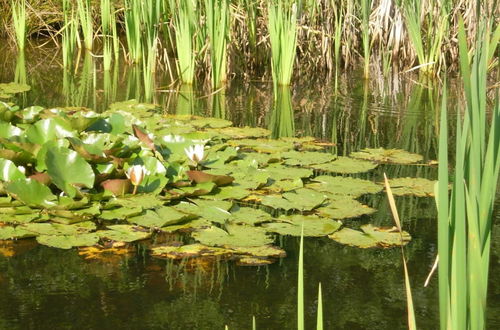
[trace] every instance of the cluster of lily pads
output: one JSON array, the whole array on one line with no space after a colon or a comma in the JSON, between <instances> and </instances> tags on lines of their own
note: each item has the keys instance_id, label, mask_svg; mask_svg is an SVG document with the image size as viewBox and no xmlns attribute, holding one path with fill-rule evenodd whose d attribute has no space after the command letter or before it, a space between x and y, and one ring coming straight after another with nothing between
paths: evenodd
<instances>
[{"instance_id":1,"label":"cluster of lily pads","mask_svg":"<svg viewBox=\"0 0 500 330\"><path fill-rule=\"evenodd\" d=\"M277 235L328 237L342 244L361 247L387 247L405 244L410 240L410 234L367 224L356 230L344 225L341 220L370 214L376 211L357 200L362 195L379 193L383 188L383 184L349 176L372 170L380 163L419 163L423 157L402 150L366 149L346 157L339 157L325 151L325 145L311 137L270 139L270 131L262 128L233 127L230 120L161 114L155 106L131 100L112 104L108 110L100 114L86 108L64 107L48 109L38 106L22 109L10 103L0 102L0 240L36 237L37 243L57 248L92 247L93 252L123 246L136 241L150 239L148 246L153 256L168 258L211 256L235 259L239 264L258 265L267 264L287 254L274 244ZM402 178L391 180L394 194L432 195L433 183L427 179L413 180ZM164 243L157 238L172 233L183 233L184 240Z\"/></svg>"}]
</instances>

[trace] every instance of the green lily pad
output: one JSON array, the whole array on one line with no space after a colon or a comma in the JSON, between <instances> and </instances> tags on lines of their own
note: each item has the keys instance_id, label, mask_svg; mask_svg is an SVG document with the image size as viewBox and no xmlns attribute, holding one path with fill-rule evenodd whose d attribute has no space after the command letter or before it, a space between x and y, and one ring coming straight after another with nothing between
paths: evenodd
<instances>
[{"instance_id":1,"label":"green lily pad","mask_svg":"<svg viewBox=\"0 0 500 330\"><path fill-rule=\"evenodd\" d=\"M11 181L19 179L25 179L25 177L24 173L20 171L16 165L11 161L6 159L0 158L0 180L3 181Z\"/></svg>"},{"instance_id":2,"label":"green lily pad","mask_svg":"<svg viewBox=\"0 0 500 330\"><path fill-rule=\"evenodd\" d=\"M316 164L321 164L333 161L337 156L327 153L321 152L309 152L287 151L289 152L282 153L281 156L286 159L285 162L286 165L295 166L308 166Z\"/></svg>"},{"instance_id":3,"label":"green lily pad","mask_svg":"<svg viewBox=\"0 0 500 330\"><path fill-rule=\"evenodd\" d=\"M0 94L14 94L26 92L30 90L32 88L28 85L19 83L11 82L9 83L0 83Z\"/></svg>"},{"instance_id":4,"label":"green lily pad","mask_svg":"<svg viewBox=\"0 0 500 330\"><path fill-rule=\"evenodd\" d=\"M193 116L189 123L195 127L200 128L221 128L228 127L232 125L232 122L228 120L218 118L206 117L199 117Z\"/></svg>"},{"instance_id":5,"label":"green lily pad","mask_svg":"<svg viewBox=\"0 0 500 330\"><path fill-rule=\"evenodd\" d=\"M144 230L140 227L129 225L111 225L107 226L108 230L102 230L96 232L99 237L108 239L113 241L126 242L132 242L149 238L151 236L151 232Z\"/></svg>"},{"instance_id":6,"label":"green lily pad","mask_svg":"<svg viewBox=\"0 0 500 330\"><path fill-rule=\"evenodd\" d=\"M360 226L363 232L355 230L349 228L345 228L328 236L332 239L342 244L363 248L369 248L378 247L387 248L397 246L406 245L411 240L411 236L407 232L403 231L401 240L401 235L395 227L391 228L384 228L376 227L370 224Z\"/></svg>"},{"instance_id":7,"label":"green lily pad","mask_svg":"<svg viewBox=\"0 0 500 330\"><path fill-rule=\"evenodd\" d=\"M38 121L27 129L26 132L27 137L30 142L42 145L48 141L54 140L59 138L74 137L76 134L72 128L65 122L58 118L49 118Z\"/></svg>"},{"instance_id":8,"label":"green lily pad","mask_svg":"<svg viewBox=\"0 0 500 330\"><path fill-rule=\"evenodd\" d=\"M254 257L245 256L237 259L236 264L236 265L241 266L264 266L269 265L275 262L275 260L268 259L264 258L260 258Z\"/></svg>"},{"instance_id":9,"label":"green lily pad","mask_svg":"<svg viewBox=\"0 0 500 330\"><path fill-rule=\"evenodd\" d=\"M287 192L282 195L269 195L263 197L261 203L264 205L271 207L275 209L282 209L286 211L294 209L301 211L309 211L319 206L326 200L326 196L323 194L310 189L301 188L290 192Z\"/></svg>"},{"instance_id":10,"label":"green lily pad","mask_svg":"<svg viewBox=\"0 0 500 330\"><path fill-rule=\"evenodd\" d=\"M382 187L370 181L362 179L347 177L335 176L337 177L329 176L318 176L313 179L314 183L306 185L307 188L336 195L347 195L355 198L365 194L374 194L381 191Z\"/></svg>"},{"instance_id":11,"label":"green lily pad","mask_svg":"<svg viewBox=\"0 0 500 330\"><path fill-rule=\"evenodd\" d=\"M269 173L270 178L276 181L283 180L295 180L299 178L308 178L312 176L314 172L310 169L297 167L284 166L280 164L272 164L262 170Z\"/></svg>"},{"instance_id":12,"label":"green lily pad","mask_svg":"<svg viewBox=\"0 0 500 330\"><path fill-rule=\"evenodd\" d=\"M69 196L73 198L77 193L75 186L81 186L89 188L92 188L95 180L95 175L91 166L78 154L74 151L63 147L53 147L48 149L45 159L45 162L47 166L47 172L55 185L56 185Z\"/></svg>"},{"instance_id":13,"label":"green lily pad","mask_svg":"<svg viewBox=\"0 0 500 330\"><path fill-rule=\"evenodd\" d=\"M359 158L382 163L405 164L411 164L419 162L423 160L423 156L400 149L394 149L372 148L366 148L358 152L354 152L349 155L354 158Z\"/></svg>"},{"instance_id":14,"label":"green lily pad","mask_svg":"<svg viewBox=\"0 0 500 330\"><path fill-rule=\"evenodd\" d=\"M23 214L6 214L2 212L6 211L4 209L0 209L0 223L4 223L19 224L28 223L36 220L41 219L42 216L40 215L39 210L32 210L37 213Z\"/></svg>"},{"instance_id":15,"label":"green lily pad","mask_svg":"<svg viewBox=\"0 0 500 330\"><path fill-rule=\"evenodd\" d=\"M211 194L202 196L200 197L204 199L217 200L239 200L243 199L252 193L239 185L230 185L232 186L219 187L214 190Z\"/></svg>"},{"instance_id":16,"label":"green lily pad","mask_svg":"<svg viewBox=\"0 0 500 330\"><path fill-rule=\"evenodd\" d=\"M231 140L227 142L229 145L237 147L238 146L244 149L251 149L257 152L270 153L268 154L279 153L289 151L293 149L293 143L278 140L260 139L242 139L240 140Z\"/></svg>"},{"instance_id":17,"label":"green lily pad","mask_svg":"<svg viewBox=\"0 0 500 330\"><path fill-rule=\"evenodd\" d=\"M263 229L251 226L229 224L225 226L226 230L213 226L195 231L192 235L192 237L201 243L206 245L213 246L233 247L234 246L248 247L253 246L260 246L272 243L273 239L267 235Z\"/></svg>"},{"instance_id":18,"label":"green lily pad","mask_svg":"<svg viewBox=\"0 0 500 330\"><path fill-rule=\"evenodd\" d=\"M377 211L369 206L364 205L358 201L351 198L347 197L345 198L339 198L335 199L325 206L316 209L315 212L321 216L334 219L338 219L355 218L359 217L363 215L368 215Z\"/></svg>"},{"instance_id":19,"label":"green lily pad","mask_svg":"<svg viewBox=\"0 0 500 330\"><path fill-rule=\"evenodd\" d=\"M398 196L409 195L413 195L419 197L434 197L434 187L437 181L433 181L423 178L408 178L398 178L390 179L389 182L393 194ZM383 181L381 184L383 185Z\"/></svg>"},{"instance_id":20,"label":"green lily pad","mask_svg":"<svg viewBox=\"0 0 500 330\"><path fill-rule=\"evenodd\" d=\"M16 199L22 202L27 205L42 207L50 207L55 205L56 196L52 194L52 193L48 187L44 185L33 179L19 179L8 183L5 186L5 190Z\"/></svg>"},{"instance_id":21,"label":"green lily pad","mask_svg":"<svg viewBox=\"0 0 500 330\"><path fill-rule=\"evenodd\" d=\"M74 247L92 246L96 244L99 240L99 236L94 233L86 233L88 234L70 235L41 235L36 237L37 242L40 244L52 247L63 249L70 249Z\"/></svg>"},{"instance_id":22,"label":"green lily pad","mask_svg":"<svg viewBox=\"0 0 500 330\"><path fill-rule=\"evenodd\" d=\"M202 218L196 218L198 219L191 220L181 224L169 225L161 228L161 230L168 233L172 233L178 231L190 231L195 230L201 228L206 228L210 226L211 226L211 222L206 219Z\"/></svg>"},{"instance_id":23,"label":"green lily pad","mask_svg":"<svg viewBox=\"0 0 500 330\"><path fill-rule=\"evenodd\" d=\"M367 172L377 167L377 164L369 161L347 157L340 156L335 161L320 164L312 165L311 167L317 170L336 173L345 174L351 174Z\"/></svg>"},{"instance_id":24,"label":"green lily pad","mask_svg":"<svg viewBox=\"0 0 500 330\"><path fill-rule=\"evenodd\" d=\"M223 248L213 247L197 243L193 244L178 246L163 246L153 247L151 254L156 257L162 258L175 259L179 259L199 257L207 257L222 256L231 254L232 250Z\"/></svg>"},{"instance_id":25,"label":"green lily pad","mask_svg":"<svg viewBox=\"0 0 500 330\"><path fill-rule=\"evenodd\" d=\"M271 131L263 128L244 126L246 127L227 127L215 130L219 133L228 136L233 139L254 138L262 138L271 136Z\"/></svg>"},{"instance_id":26,"label":"green lily pad","mask_svg":"<svg viewBox=\"0 0 500 330\"><path fill-rule=\"evenodd\" d=\"M164 201L151 194L139 194L137 195L131 195L110 200L106 205L106 208L110 208L120 206L127 208L133 208L152 209L163 205Z\"/></svg>"},{"instance_id":27,"label":"green lily pad","mask_svg":"<svg viewBox=\"0 0 500 330\"><path fill-rule=\"evenodd\" d=\"M259 189L267 183L269 178L271 174L267 171L262 170L252 167L248 167L236 172L232 173L232 175L235 179L234 183L235 183L246 189Z\"/></svg>"},{"instance_id":28,"label":"green lily pad","mask_svg":"<svg viewBox=\"0 0 500 330\"><path fill-rule=\"evenodd\" d=\"M9 226L2 226L4 227L0 227L0 240L14 239L18 239L23 238L32 237L36 236L36 234L19 226L15 227Z\"/></svg>"},{"instance_id":29,"label":"green lily pad","mask_svg":"<svg viewBox=\"0 0 500 330\"><path fill-rule=\"evenodd\" d=\"M58 235L76 235L90 232L96 229L95 223L90 221L86 221L71 225L54 223L29 223L18 226L25 230L30 231L39 235L47 235L51 236Z\"/></svg>"},{"instance_id":30,"label":"green lily pad","mask_svg":"<svg viewBox=\"0 0 500 330\"><path fill-rule=\"evenodd\" d=\"M229 219L230 222L238 224L256 225L257 224L270 221L272 220L272 216L268 213L260 209L247 207L238 207L235 211L231 212L231 216Z\"/></svg>"},{"instance_id":31,"label":"green lily pad","mask_svg":"<svg viewBox=\"0 0 500 330\"><path fill-rule=\"evenodd\" d=\"M143 208L139 206L135 207L121 207L110 209L106 209L102 211L99 217L100 219L107 220L112 220L117 219L119 220L139 215L143 210Z\"/></svg>"},{"instance_id":32,"label":"green lily pad","mask_svg":"<svg viewBox=\"0 0 500 330\"><path fill-rule=\"evenodd\" d=\"M273 232L282 235L301 236L303 226L303 236L312 237L318 237L325 236L334 232L340 229L341 223L333 220L319 217L315 215L298 215L285 216L281 216L278 218L279 222L272 222L263 224L263 228L269 232Z\"/></svg>"},{"instance_id":33,"label":"green lily pad","mask_svg":"<svg viewBox=\"0 0 500 330\"><path fill-rule=\"evenodd\" d=\"M144 227L154 228L153 227L157 228L166 226L174 224L195 218L195 216L180 212L171 207L164 206L154 210L148 210L142 214L137 216L131 217L126 220L130 222Z\"/></svg>"},{"instance_id":34,"label":"green lily pad","mask_svg":"<svg viewBox=\"0 0 500 330\"><path fill-rule=\"evenodd\" d=\"M262 245L264 246L240 247L242 246L236 247L232 247L233 253L237 254L241 254L254 257L263 258L283 258L287 256L285 250L273 245Z\"/></svg>"}]
</instances>

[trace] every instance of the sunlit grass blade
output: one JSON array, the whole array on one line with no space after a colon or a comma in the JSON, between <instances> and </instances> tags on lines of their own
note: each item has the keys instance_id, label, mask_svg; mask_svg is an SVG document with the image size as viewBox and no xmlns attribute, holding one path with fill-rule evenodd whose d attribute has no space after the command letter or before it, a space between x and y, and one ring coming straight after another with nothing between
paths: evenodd
<instances>
[{"instance_id":1,"label":"sunlit grass blade","mask_svg":"<svg viewBox=\"0 0 500 330\"><path fill-rule=\"evenodd\" d=\"M77 11L78 15L83 36L84 45L87 50L92 50L93 46L94 35L93 26L93 22L92 9L90 0L77 0Z\"/></svg>"},{"instance_id":2,"label":"sunlit grass blade","mask_svg":"<svg viewBox=\"0 0 500 330\"><path fill-rule=\"evenodd\" d=\"M211 81L212 88L219 88L226 80L227 52L227 44L229 36L230 15L229 8L229 0L205 0L206 26L210 45Z\"/></svg>"},{"instance_id":3,"label":"sunlit grass blade","mask_svg":"<svg viewBox=\"0 0 500 330\"><path fill-rule=\"evenodd\" d=\"M304 319L304 279L303 248L303 225L300 240L299 254L298 271L298 276L297 299L297 326L298 330L305 330Z\"/></svg>"},{"instance_id":4,"label":"sunlit grass blade","mask_svg":"<svg viewBox=\"0 0 500 330\"><path fill-rule=\"evenodd\" d=\"M406 261L403 245L401 245L401 251L404 269L405 282L405 286L407 301L407 316L408 328L412 330L417 330L412 293ZM402 232L402 227L397 208L391 188L387 177L384 172L384 183L392 215L398 230L401 235L401 242L403 241Z\"/></svg>"},{"instance_id":5,"label":"sunlit grass blade","mask_svg":"<svg viewBox=\"0 0 500 330\"><path fill-rule=\"evenodd\" d=\"M316 329L319 330L323 330L323 311L322 294L321 283L319 283L318 290L318 294L317 313L317 324Z\"/></svg>"},{"instance_id":6,"label":"sunlit grass blade","mask_svg":"<svg viewBox=\"0 0 500 330\"><path fill-rule=\"evenodd\" d=\"M370 53L370 47L371 49L370 40L370 33L369 24L371 4L371 0L361 0L362 24L362 39L364 63L364 77L367 78L369 77Z\"/></svg>"}]
</instances>

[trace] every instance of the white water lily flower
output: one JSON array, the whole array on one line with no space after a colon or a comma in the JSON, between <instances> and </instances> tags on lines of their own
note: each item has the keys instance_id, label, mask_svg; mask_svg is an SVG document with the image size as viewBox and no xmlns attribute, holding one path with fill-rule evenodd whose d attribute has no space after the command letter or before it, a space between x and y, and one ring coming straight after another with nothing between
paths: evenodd
<instances>
[{"instance_id":1,"label":"white water lily flower","mask_svg":"<svg viewBox=\"0 0 500 330\"><path fill-rule=\"evenodd\" d=\"M144 165L134 165L127 170L126 174L129 179L134 186L138 186L143 180L145 176L149 174L149 172L145 167Z\"/></svg>"},{"instance_id":2,"label":"white water lily flower","mask_svg":"<svg viewBox=\"0 0 500 330\"><path fill-rule=\"evenodd\" d=\"M178 135L174 135L170 134L163 137L163 140L168 143L178 143L185 142L185 138L182 136Z\"/></svg>"},{"instance_id":3,"label":"white water lily flower","mask_svg":"<svg viewBox=\"0 0 500 330\"><path fill-rule=\"evenodd\" d=\"M204 145L200 144L196 144L196 145L185 148L185 152L189 159L196 164L197 164L204 159Z\"/></svg>"}]
</instances>

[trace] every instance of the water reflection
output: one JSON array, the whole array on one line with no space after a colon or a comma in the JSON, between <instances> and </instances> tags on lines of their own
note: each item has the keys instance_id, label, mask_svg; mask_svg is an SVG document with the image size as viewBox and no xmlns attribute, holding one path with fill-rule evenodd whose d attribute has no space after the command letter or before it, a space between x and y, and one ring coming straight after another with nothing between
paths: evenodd
<instances>
[{"instance_id":1,"label":"water reflection","mask_svg":"<svg viewBox=\"0 0 500 330\"><path fill-rule=\"evenodd\" d=\"M175 107L175 114L180 115L194 115L198 114L200 110L198 106L198 102L192 85L182 84L179 88L177 92L177 103Z\"/></svg>"},{"instance_id":2,"label":"water reflection","mask_svg":"<svg viewBox=\"0 0 500 330\"><path fill-rule=\"evenodd\" d=\"M283 86L276 88L274 98L273 108L270 114L268 128L272 133L272 138L291 137L295 137L295 125L291 91L290 87Z\"/></svg>"},{"instance_id":3,"label":"water reflection","mask_svg":"<svg viewBox=\"0 0 500 330\"><path fill-rule=\"evenodd\" d=\"M217 118L225 119L227 118L226 111L226 100L225 89L221 89L221 90L215 92L210 96L211 110L211 116Z\"/></svg>"}]
</instances>

